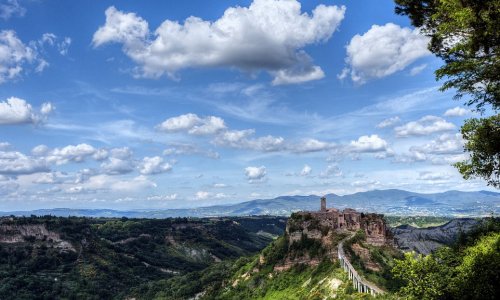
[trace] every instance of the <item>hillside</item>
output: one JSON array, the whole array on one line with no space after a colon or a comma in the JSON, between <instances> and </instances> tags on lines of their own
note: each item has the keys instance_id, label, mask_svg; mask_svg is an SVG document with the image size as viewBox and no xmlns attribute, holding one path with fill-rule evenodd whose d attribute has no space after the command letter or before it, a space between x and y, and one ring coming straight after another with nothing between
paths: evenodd
<instances>
[{"instance_id":1,"label":"hillside","mask_svg":"<svg viewBox=\"0 0 500 300\"><path fill-rule=\"evenodd\" d=\"M399 216L414 216L418 215L427 216L467 217L487 216L492 213L499 214L500 193L485 191L472 192L450 191L441 193L423 194L394 189L390 190L376 190L341 196L333 194L325 195L328 199L332 201L336 207L341 208L351 207L359 211L366 211ZM258 199L235 204L183 209L119 211L108 209L47 209L28 211L0 212L0 216L14 215L19 216L40 215L71 216L108 217L151 218L189 217L236 216L263 215L270 215L289 216L292 212L318 209L317 201L320 197L314 194L307 196L283 196L270 199Z\"/></svg>"},{"instance_id":2,"label":"hillside","mask_svg":"<svg viewBox=\"0 0 500 300\"><path fill-rule=\"evenodd\" d=\"M62 298L109 299L114 298L121 299L130 288L152 281L170 278L206 268L216 262L253 254L267 246L273 238L283 232L285 222L283 218L270 217L256 218L170 219L161 220L145 219L95 219L79 218L32 217L28 218L0 218L0 291L1 299L45 299Z\"/></svg>"},{"instance_id":3,"label":"hillside","mask_svg":"<svg viewBox=\"0 0 500 300\"><path fill-rule=\"evenodd\" d=\"M101 219L42 217L18 218L0 218L0 299L43 299L66 298L89 299L326 299L367 299L369 295L357 292L337 259L337 247L342 240L346 254L358 273L387 292L381 299L396 299L395 293L402 293L407 286L404 273L396 279L392 269L403 256L394 246L398 246L404 250L411 250L411 243L427 243L452 246L442 249L459 252L451 257L460 258L487 232L500 232L498 225L482 229L488 222L469 219L453 220L441 226L422 228L402 226L388 230L386 241L381 245L377 234L370 233L381 220L378 214L363 215L360 220L361 230L354 230L356 223L351 224L352 231L335 231L330 226L330 219L315 220L315 216L302 213L288 219L276 217L243 217L196 219ZM422 222L421 218L404 217L411 222ZM458 266L455 258L450 268ZM408 244L401 245L402 236ZM434 268L428 272L439 272Z\"/></svg>"}]
</instances>

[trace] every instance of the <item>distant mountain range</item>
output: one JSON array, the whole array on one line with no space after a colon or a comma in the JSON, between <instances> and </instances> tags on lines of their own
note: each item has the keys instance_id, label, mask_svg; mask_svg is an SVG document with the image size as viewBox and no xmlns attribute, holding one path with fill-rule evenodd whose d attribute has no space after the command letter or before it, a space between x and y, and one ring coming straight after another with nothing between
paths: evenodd
<instances>
[{"instance_id":1,"label":"distant mountain range","mask_svg":"<svg viewBox=\"0 0 500 300\"><path fill-rule=\"evenodd\" d=\"M341 196L330 194L326 195L328 207L334 207L342 209L348 207L361 211L383 213L383 214L404 216L415 215L464 217L485 216L492 214L498 215L500 211L500 193L485 191L470 192L452 191L430 194L423 194L394 189L388 190L376 190ZM318 210L320 204L319 200L320 196L314 195L307 196L282 196L271 199L263 199L253 200L236 204L183 209L147 210L136 210L122 211L107 209L73 209L67 208L45 209L26 211L0 212L0 216L44 215L65 216L150 218L183 217L239 216L254 215L270 215L287 216L293 212L303 210Z\"/></svg>"}]
</instances>

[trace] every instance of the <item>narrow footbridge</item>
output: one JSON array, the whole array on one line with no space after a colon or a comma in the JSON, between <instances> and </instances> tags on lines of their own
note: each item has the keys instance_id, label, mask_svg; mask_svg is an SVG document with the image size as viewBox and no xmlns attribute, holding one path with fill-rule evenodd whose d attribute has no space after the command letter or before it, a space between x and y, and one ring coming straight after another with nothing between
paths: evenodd
<instances>
[{"instance_id":1,"label":"narrow footbridge","mask_svg":"<svg viewBox=\"0 0 500 300\"><path fill-rule=\"evenodd\" d=\"M356 271L347 258L343 249L343 245L346 238L339 243L338 248L338 256L340 263L343 268L348 274L349 278L353 283L353 287L358 291L364 293L369 293L372 295L377 295L382 294L385 292L379 288L374 284L366 280L360 275Z\"/></svg>"}]
</instances>

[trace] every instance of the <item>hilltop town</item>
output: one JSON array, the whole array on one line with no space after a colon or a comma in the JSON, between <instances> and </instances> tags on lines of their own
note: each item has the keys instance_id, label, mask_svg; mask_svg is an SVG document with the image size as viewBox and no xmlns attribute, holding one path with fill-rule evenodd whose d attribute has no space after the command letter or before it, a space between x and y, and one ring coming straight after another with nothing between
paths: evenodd
<instances>
[{"instance_id":1,"label":"hilltop town","mask_svg":"<svg viewBox=\"0 0 500 300\"><path fill-rule=\"evenodd\" d=\"M359 230L363 230L366 236L366 242L371 245L377 246L381 246L392 243L389 237L390 235L385 221L382 214L368 213L364 213L348 208L341 210L334 208L327 208L326 197L321 197L320 211L303 211L295 213L291 218L286 227L286 232L290 237L290 241L297 241L304 235L311 239L321 239L325 232L331 235L354 233Z\"/></svg>"}]
</instances>

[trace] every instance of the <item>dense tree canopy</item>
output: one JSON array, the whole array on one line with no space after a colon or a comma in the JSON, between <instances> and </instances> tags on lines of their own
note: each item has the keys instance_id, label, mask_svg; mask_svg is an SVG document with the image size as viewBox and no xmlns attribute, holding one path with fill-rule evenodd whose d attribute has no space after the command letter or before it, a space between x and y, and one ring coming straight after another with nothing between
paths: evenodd
<instances>
[{"instance_id":1,"label":"dense tree canopy","mask_svg":"<svg viewBox=\"0 0 500 300\"><path fill-rule=\"evenodd\" d=\"M468 119L461 129L463 137L466 141L465 145L465 149L471 153L470 159L466 161L457 163L456 166L466 179L473 177L480 177L484 179L491 185L500 189L500 114L489 118L475 119Z\"/></svg>"},{"instance_id":2,"label":"dense tree canopy","mask_svg":"<svg viewBox=\"0 0 500 300\"><path fill-rule=\"evenodd\" d=\"M457 241L457 244L452 247L445 247L438 249L435 253L425 256L406 253L404 260L397 260L393 269L394 276L402 280L404 285L398 292L407 299L498 299L500 292L500 270L500 235L498 219L491 219Z\"/></svg>"}]
</instances>

